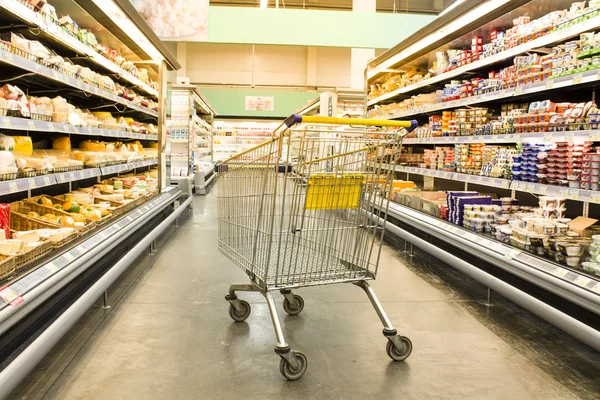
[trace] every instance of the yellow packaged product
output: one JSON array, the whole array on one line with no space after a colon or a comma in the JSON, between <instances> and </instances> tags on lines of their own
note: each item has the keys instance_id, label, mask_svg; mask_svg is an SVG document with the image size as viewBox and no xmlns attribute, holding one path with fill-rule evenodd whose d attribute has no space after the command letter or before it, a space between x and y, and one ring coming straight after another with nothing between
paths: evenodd
<instances>
[{"instance_id":1,"label":"yellow packaged product","mask_svg":"<svg viewBox=\"0 0 600 400\"><path fill-rule=\"evenodd\" d=\"M14 153L16 153L27 156L31 156L33 151L33 147L31 137L25 136L13 136L14 142L15 142L14 149Z\"/></svg>"}]
</instances>

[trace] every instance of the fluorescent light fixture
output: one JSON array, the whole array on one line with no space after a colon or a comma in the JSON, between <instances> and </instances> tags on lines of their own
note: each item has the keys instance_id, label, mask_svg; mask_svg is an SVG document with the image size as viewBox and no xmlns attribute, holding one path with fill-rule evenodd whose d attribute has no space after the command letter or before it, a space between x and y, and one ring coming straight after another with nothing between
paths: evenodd
<instances>
[{"instance_id":1,"label":"fluorescent light fixture","mask_svg":"<svg viewBox=\"0 0 600 400\"><path fill-rule=\"evenodd\" d=\"M497 9L505 4L510 2L510 0L488 0L488 1L467 12L444 26L436 32L432 33L401 51L372 69L369 70L367 76L370 78L377 74L398 64L421 49L427 47L462 28L471 22L476 20Z\"/></svg>"},{"instance_id":2,"label":"fluorescent light fixture","mask_svg":"<svg viewBox=\"0 0 600 400\"><path fill-rule=\"evenodd\" d=\"M163 60L164 58L158 50L147 38L145 34L128 18L120 7L112 0L92 0L116 25L120 27L122 31L126 33L143 51L148 54L151 59L155 61Z\"/></svg>"},{"instance_id":3,"label":"fluorescent light fixture","mask_svg":"<svg viewBox=\"0 0 600 400\"><path fill-rule=\"evenodd\" d=\"M269 0L260 0L260 8L267 8Z\"/></svg>"},{"instance_id":4,"label":"fluorescent light fixture","mask_svg":"<svg viewBox=\"0 0 600 400\"><path fill-rule=\"evenodd\" d=\"M438 16L438 18L441 16L445 15L447 13L461 4L465 2L465 0L456 0L455 2L441 12Z\"/></svg>"}]
</instances>

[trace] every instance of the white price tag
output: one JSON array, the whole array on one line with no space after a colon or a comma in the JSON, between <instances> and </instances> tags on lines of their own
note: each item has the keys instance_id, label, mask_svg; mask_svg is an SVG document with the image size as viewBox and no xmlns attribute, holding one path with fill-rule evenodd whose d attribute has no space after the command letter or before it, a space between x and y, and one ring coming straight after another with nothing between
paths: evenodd
<instances>
[{"instance_id":1,"label":"white price tag","mask_svg":"<svg viewBox=\"0 0 600 400\"><path fill-rule=\"evenodd\" d=\"M10 194L11 193L15 193L19 191L18 188L17 183L13 181L11 183L10 181L8 185L9 189Z\"/></svg>"},{"instance_id":2,"label":"white price tag","mask_svg":"<svg viewBox=\"0 0 600 400\"><path fill-rule=\"evenodd\" d=\"M580 286L584 287L588 285L588 284L593 281L589 278L583 276L579 276L579 277L575 279L574 283Z\"/></svg>"},{"instance_id":3,"label":"white price tag","mask_svg":"<svg viewBox=\"0 0 600 400\"><path fill-rule=\"evenodd\" d=\"M600 294L600 283L597 283L591 290L595 292Z\"/></svg>"},{"instance_id":4,"label":"white price tag","mask_svg":"<svg viewBox=\"0 0 600 400\"><path fill-rule=\"evenodd\" d=\"M28 183L29 189L35 189L37 186L34 178L32 178L28 180Z\"/></svg>"},{"instance_id":5,"label":"white price tag","mask_svg":"<svg viewBox=\"0 0 600 400\"><path fill-rule=\"evenodd\" d=\"M47 125L47 130L51 132L56 130L55 129L54 124L52 122L48 122Z\"/></svg>"},{"instance_id":6,"label":"white price tag","mask_svg":"<svg viewBox=\"0 0 600 400\"><path fill-rule=\"evenodd\" d=\"M51 181L49 177L47 176L45 176L43 177L44 185L47 186L51 185Z\"/></svg>"},{"instance_id":7,"label":"white price tag","mask_svg":"<svg viewBox=\"0 0 600 400\"><path fill-rule=\"evenodd\" d=\"M512 249L507 253L503 256L509 260L512 260L517 257L521 254L521 251L516 249Z\"/></svg>"},{"instance_id":8,"label":"white price tag","mask_svg":"<svg viewBox=\"0 0 600 400\"><path fill-rule=\"evenodd\" d=\"M515 88L514 95L517 96L522 95L523 93L523 88L522 86L518 86Z\"/></svg>"},{"instance_id":9,"label":"white price tag","mask_svg":"<svg viewBox=\"0 0 600 400\"><path fill-rule=\"evenodd\" d=\"M52 273L54 273L58 271L59 269L56 265L51 262L47 264L46 263L46 268Z\"/></svg>"},{"instance_id":10,"label":"white price tag","mask_svg":"<svg viewBox=\"0 0 600 400\"><path fill-rule=\"evenodd\" d=\"M68 252L64 254L64 258L69 262L73 261L75 257L69 252Z\"/></svg>"},{"instance_id":11,"label":"white price tag","mask_svg":"<svg viewBox=\"0 0 600 400\"><path fill-rule=\"evenodd\" d=\"M553 88L554 80L550 79L546 81L545 85L545 89L548 90L552 89Z\"/></svg>"},{"instance_id":12,"label":"white price tag","mask_svg":"<svg viewBox=\"0 0 600 400\"><path fill-rule=\"evenodd\" d=\"M582 83L583 79L583 75L581 74L576 74L573 78L572 83L574 84L578 84Z\"/></svg>"},{"instance_id":13,"label":"white price tag","mask_svg":"<svg viewBox=\"0 0 600 400\"><path fill-rule=\"evenodd\" d=\"M11 128L11 121L9 117L2 117L1 121L3 129L4 128Z\"/></svg>"},{"instance_id":14,"label":"white price tag","mask_svg":"<svg viewBox=\"0 0 600 400\"><path fill-rule=\"evenodd\" d=\"M562 278L563 277L567 275L569 271L563 268L557 267L552 274L558 276Z\"/></svg>"},{"instance_id":15,"label":"white price tag","mask_svg":"<svg viewBox=\"0 0 600 400\"><path fill-rule=\"evenodd\" d=\"M29 120L28 123L28 129L30 130L34 130L36 129L35 122L33 120Z\"/></svg>"}]
</instances>

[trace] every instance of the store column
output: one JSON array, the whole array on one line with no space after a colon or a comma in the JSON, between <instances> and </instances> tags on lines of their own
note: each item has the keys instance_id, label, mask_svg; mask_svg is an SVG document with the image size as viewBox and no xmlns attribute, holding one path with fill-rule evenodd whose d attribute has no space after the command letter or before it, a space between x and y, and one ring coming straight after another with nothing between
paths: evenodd
<instances>
[{"instance_id":1,"label":"store column","mask_svg":"<svg viewBox=\"0 0 600 400\"><path fill-rule=\"evenodd\" d=\"M374 49L351 48L351 69L350 73L351 77L350 87L354 89L363 90L365 82L364 71L368 61L375 57L375 53ZM353 12L362 13L376 13L376 0L353 0Z\"/></svg>"}]
</instances>

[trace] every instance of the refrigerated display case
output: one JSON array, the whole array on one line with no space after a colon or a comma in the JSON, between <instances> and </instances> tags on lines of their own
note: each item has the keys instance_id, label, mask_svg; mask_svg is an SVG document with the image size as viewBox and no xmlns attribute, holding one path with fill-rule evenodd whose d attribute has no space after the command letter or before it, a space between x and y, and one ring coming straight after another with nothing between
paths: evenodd
<instances>
[{"instance_id":1,"label":"refrigerated display case","mask_svg":"<svg viewBox=\"0 0 600 400\"><path fill-rule=\"evenodd\" d=\"M365 73L368 93L364 104L368 117L380 119L417 119L420 127L403 139L404 154L387 165L396 171L396 179L415 181L422 191L389 194L396 201L390 207L390 231L438 255L491 287L493 279L510 283L505 295L594 347L600 348L600 273L596 242L600 237L596 223L600 212L597 168L600 164L600 135L596 94L600 61L597 51L600 37L600 1L472 1L463 2L396 46L370 62ZM531 296L545 299L546 306L533 302ZM464 268L459 259L468 259L470 267ZM455 200L454 195L472 200Z\"/></svg>"},{"instance_id":2,"label":"refrigerated display case","mask_svg":"<svg viewBox=\"0 0 600 400\"><path fill-rule=\"evenodd\" d=\"M218 119L214 121L213 130L213 160L217 163L264 142L272 137L272 133L281 122L266 120L250 120Z\"/></svg>"},{"instance_id":3,"label":"refrigerated display case","mask_svg":"<svg viewBox=\"0 0 600 400\"><path fill-rule=\"evenodd\" d=\"M166 145L166 71L178 69L179 64L127 0L56 0L49 3L23 0L2 0L0 4L0 20L5 28L0 35L0 69L4 86L0 89L0 202L2 231L6 237L0 239L0 397L5 397L61 335L47 326L56 316L56 304L76 304L88 294L91 286L107 288L150 241L154 240L191 200L182 198L181 191L168 185L170 164L163 149ZM43 335L46 349L32 357L26 350ZM60 329L68 329L74 318Z\"/></svg>"}]
</instances>

